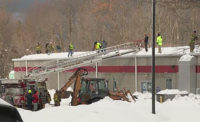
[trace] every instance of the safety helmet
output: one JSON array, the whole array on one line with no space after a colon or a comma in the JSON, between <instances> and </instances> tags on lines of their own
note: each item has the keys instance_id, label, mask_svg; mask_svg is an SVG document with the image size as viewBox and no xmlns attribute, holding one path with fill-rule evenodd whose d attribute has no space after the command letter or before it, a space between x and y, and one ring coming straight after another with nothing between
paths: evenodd
<instances>
[{"instance_id":1,"label":"safety helmet","mask_svg":"<svg viewBox=\"0 0 200 122\"><path fill-rule=\"evenodd\" d=\"M33 91L29 90L28 89L28 93L31 93Z\"/></svg>"}]
</instances>

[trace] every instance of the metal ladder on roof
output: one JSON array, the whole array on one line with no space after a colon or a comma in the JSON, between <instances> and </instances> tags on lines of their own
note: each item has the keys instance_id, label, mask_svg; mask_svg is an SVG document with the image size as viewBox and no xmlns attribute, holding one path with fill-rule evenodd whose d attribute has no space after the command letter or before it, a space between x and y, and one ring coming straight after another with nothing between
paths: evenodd
<instances>
[{"instance_id":1,"label":"metal ladder on roof","mask_svg":"<svg viewBox=\"0 0 200 122\"><path fill-rule=\"evenodd\" d=\"M76 57L64 59L61 59L48 62L47 64L41 65L30 70L32 71L27 75L34 77L35 77L47 74L54 72L61 72L63 71L72 69L97 63L98 62L102 62L100 61L105 60L118 56L123 55L134 52L136 53L137 52L141 49L140 48L135 42L128 42L130 43L126 43L110 47L95 51L85 52L87 53L79 55Z\"/></svg>"}]
</instances>

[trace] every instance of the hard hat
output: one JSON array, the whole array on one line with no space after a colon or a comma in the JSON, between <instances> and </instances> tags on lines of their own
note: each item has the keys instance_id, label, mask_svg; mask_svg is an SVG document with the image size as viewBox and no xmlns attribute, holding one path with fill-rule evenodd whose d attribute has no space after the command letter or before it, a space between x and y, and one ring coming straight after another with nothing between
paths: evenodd
<instances>
[{"instance_id":1,"label":"hard hat","mask_svg":"<svg viewBox=\"0 0 200 122\"><path fill-rule=\"evenodd\" d=\"M28 89L28 93L31 93L33 91L29 90Z\"/></svg>"}]
</instances>

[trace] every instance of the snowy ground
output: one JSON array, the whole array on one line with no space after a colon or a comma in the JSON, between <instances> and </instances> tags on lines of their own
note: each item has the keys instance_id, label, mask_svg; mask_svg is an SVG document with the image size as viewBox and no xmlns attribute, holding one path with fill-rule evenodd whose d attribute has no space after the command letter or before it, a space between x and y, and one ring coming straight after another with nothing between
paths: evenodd
<instances>
[{"instance_id":1,"label":"snowy ground","mask_svg":"<svg viewBox=\"0 0 200 122\"><path fill-rule=\"evenodd\" d=\"M18 108L19 111L22 117L25 122L200 122L200 115L199 117L200 109L200 95L189 94L189 96L182 97L178 96L173 100L169 100L163 103L156 102L156 113L155 115L151 113L152 108L151 107L151 94L149 93L141 94L143 93L134 93L138 96L138 100L135 102L116 101L113 100L108 97L104 98L104 99L90 105L86 105L72 106L69 105L71 98L67 99L63 99L60 107L55 107L52 105L46 104L45 109L35 112L25 110ZM50 90L51 97L55 90ZM50 103L53 104L53 101Z\"/></svg>"}]
</instances>

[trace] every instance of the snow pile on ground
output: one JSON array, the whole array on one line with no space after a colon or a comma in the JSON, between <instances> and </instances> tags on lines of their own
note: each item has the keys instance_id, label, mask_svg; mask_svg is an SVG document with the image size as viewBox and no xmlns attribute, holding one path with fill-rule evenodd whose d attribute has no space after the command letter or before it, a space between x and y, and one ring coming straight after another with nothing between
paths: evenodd
<instances>
[{"instance_id":1,"label":"snow pile on ground","mask_svg":"<svg viewBox=\"0 0 200 122\"><path fill-rule=\"evenodd\" d=\"M165 89L167 90L163 90L157 93L158 94L188 94L188 92L186 91L180 91L176 89Z\"/></svg>"},{"instance_id":2,"label":"snow pile on ground","mask_svg":"<svg viewBox=\"0 0 200 122\"><path fill-rule=\"evenodd\" d=\"M151 109L152 111L151 104L152 106L151 99L151 93L143 93L135 92L134 94L139 98L134 102L130 102L123 101L113 100L107 97L97 102L90 105L70 106L71 98L66 99L62 99L61 106L55 108L52 100L50 104L46 104L45 109L35 112L25 110L18 108L19 111L24 121L25 122L200 122L200 116L199 118L200 108L200 95L188 94L190 95L182 97L177 95L173 100L169 100L163 103L156 102L156 115L152 114ZM52 97L55 91L55 90L48 90Z\"/></svg>"},{"instance_id":3,"label":"snow pile on ground","mask_svg":"<svg viewBox=\"0 0 200 122\"><path fill-rule=\"evenodd\" d=\"M0 98L0 104L12 106L12 105Z\"/></svg>"}]
</instances>

